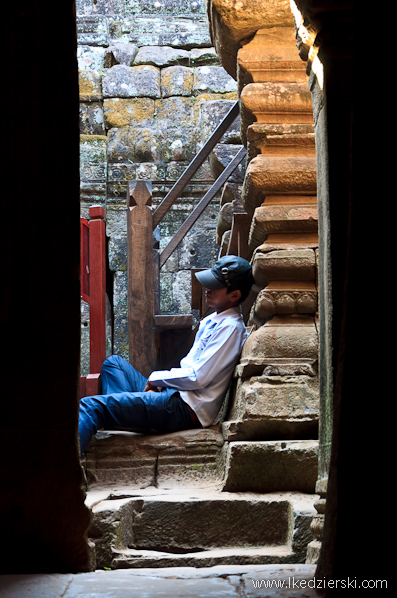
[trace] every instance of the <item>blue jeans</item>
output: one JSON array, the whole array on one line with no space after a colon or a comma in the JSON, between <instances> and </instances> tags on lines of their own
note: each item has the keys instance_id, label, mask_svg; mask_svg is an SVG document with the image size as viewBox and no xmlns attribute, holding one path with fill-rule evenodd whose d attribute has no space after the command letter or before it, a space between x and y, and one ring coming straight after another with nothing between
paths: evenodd
<instances>
[{"instance_id":1,"label":"blue jeans","mask_svg":"<svg viewBox=\"0 0 397 598\"><path fill-rule=\"evenodd\" d=\"M163 433L193 428L201 426L198 422L194 422L188 407L181 398L177 390L172 388L165 388L160 392L143 392L147 379L138 372L127 362L117 355L113 355L104 362L101 369L102 387L102 395L85 397L80 400L79 428L81 454L83 454L93 435L100 429L119 429L143 432L152 431Z\"/></svg>"}]
</instances>

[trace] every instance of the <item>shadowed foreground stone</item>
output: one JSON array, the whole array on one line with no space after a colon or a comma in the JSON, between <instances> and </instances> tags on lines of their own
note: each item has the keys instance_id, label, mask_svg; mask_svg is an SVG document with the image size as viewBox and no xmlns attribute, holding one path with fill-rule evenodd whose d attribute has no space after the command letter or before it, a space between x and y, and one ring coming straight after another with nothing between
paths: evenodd
<instances>
[{"instance_id":1,"label":"shadowed foreground stone","mask_svg":"<svg viewBox=\"0 0 397 598\"><path fill-rule=\"evenodd\" d=\"M96 598L141 598L148 596L155 598L240 598L280 598L284 597L293 598L314 598L318 596L313 587L315 572L315 565L263 565L224 565L202 568L185 567L169 568L147 568L112 571L98 571L74 575L68 574L3 575L0 581L0 590L2 598L20 598L25 595L34 598L81 598L82 596Z\"/></svg>"}]
</instances>

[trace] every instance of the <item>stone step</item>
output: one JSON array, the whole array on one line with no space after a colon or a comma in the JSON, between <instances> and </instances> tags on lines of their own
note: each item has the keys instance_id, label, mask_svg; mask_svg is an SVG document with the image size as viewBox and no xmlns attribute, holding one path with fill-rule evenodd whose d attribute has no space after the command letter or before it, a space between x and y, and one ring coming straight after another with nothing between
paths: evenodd
<instances>
[{"instance_id":1,"label":"stone step","mask_svg":"<svg viewBox=\"0 0 397 598\"><path fill-rule=\"evenodd\" d=\"M158 434L146 435L125 431L100 431L91 441L86 451L83 464L85 468L88 488L135 486L140 487L153 486L202 485L208 482L212 483L220 477L217 469L224 440L218 426L204 429L195 429L167 434Z\"/></svg>"},{"instance_id":2,"label":"stone step","mask_svg":"<svg viewBox=\"0 0 397 598\"><path fill-rule=\"evenodd\" d=\"M309 493L314 493L318 470L318 440L287 440L283 441L245 441L225 443L223 453L223 465L222 470L224 474L222 486L223 490L235 492L244 491L262 492L285 491L297 491Z\"/></svg>"},{"instance_id":3,"label":"stone step","mask_svg":"<svg viewBox=\"0 0 397 598\"><path fill-rule=\"evenodd\" d=\"M314 493L318 466L318 440L242 441L225 442L218 426L206 429L196 429L161 435L148 435L119 431L100 431L90 444L85 455L86 476L89 489L135 487L167 487L194 486L201 487L210 485L226 491L239 492L251 491L255 492L296 491Z\"/></svg>"},{"instance_id":4,"label":"stone step","mask_svg":"<svg viewBox=\"0 0 397 598\"><path fill-rule=\"evenodd\" d=\"M293 554L288 546L277 547L253 548L249 549L245 548L234 548L217 549L205 551L182 554L177 554L155 551L141 551L129 549L121 549L114 552L114 556L112 560L112 568L117 569L152 567L212 567L220 565L244 565L294 563L295 561Z\"/></svg>"},{"instance_id":5,"label":"stone step","mask_svg":"<svg viewBox=\"0 0 397 598\"><path fill-rule=\"evenodd\" d=\"M212 566L219 564L297 563L305 561L307 544L312 538L309 526L315 511L313 505L316 496L295 492L283 492L265 494L220 492L216 489L179 488L162 489L150 487L145 489L124 488L114 492L87 492L87 503L92 509L93 522L89 535L95 546L96 567L122 568L184 566Z\"/></svg>"}]
</instances>

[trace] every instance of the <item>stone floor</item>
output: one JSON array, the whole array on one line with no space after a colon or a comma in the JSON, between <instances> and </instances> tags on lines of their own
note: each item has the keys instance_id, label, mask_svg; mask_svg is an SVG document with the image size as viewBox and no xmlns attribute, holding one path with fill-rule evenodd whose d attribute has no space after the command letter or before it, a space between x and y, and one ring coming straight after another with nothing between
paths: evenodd
<instances>
[{"instance_id":1,"label":"stone floor","mask_svg":"<svg viewBox=\"0 0 397 598\"><path fill-rule=\"evenodd\" d=\"M25 575L0 575L0 598L283 598L309 598L318 596L314 588L315 565L296 564L234 564L209 566L203 563L193 566L174 563L160 567L155 563L145 567L121 568L113 570L102 568L92 572L75 574L51 574L41 573ZM138 480L132 488L120 484L119 476L114 480L106 480L106 484L89 487L86 498L86 505L94 511L102 508L110 499L115 503L119 500L138 496L143 499L156 499L157 495L171 500L180 495L187 501L217 493L216 499L221 491L217 479L207 478L202 471L200 476L184 478L177 466L182 464L184 471L189 470L187 457L192 444L195 465L200 453L188 434L177 442L174 438L171 447L161 445L160 450L156 444L156 486L151 485L153 474L148 475L148 480ZM305 498L292 493L294 501L298 501L297 510L305 512L312 507L313 497ZM114 438L110 435L101 441L118 447L127 440L120 434ZM241 563L244 550L237 549L236 559L233 563ZM200 437L201 452L208 453L208 444ZM234 494L226 493L222 497L232 499ZM141 441L147 446L151 439L145 438ZM157 437L156 442L166 442ZM118 455L118 464L123 464ZM311 505L305 504L308 499ZM277 497L273 494L272 501Z\"/></svg>"},{"instance_id":2,"label":"stone floor","mask_svg":"<svg viewBox=\"0 0 397 598\"><path fill-rule=\"evenodd\" d=\"M108 571L98 570L94 572L75 574L54 574L8 575L0 576L0 598L283 598L309 598L318 596L314 586L315 565L248 565L242 566L232 565L198 569L189 567L145 569L132 569Z\"/></svg>"}]
</instances>

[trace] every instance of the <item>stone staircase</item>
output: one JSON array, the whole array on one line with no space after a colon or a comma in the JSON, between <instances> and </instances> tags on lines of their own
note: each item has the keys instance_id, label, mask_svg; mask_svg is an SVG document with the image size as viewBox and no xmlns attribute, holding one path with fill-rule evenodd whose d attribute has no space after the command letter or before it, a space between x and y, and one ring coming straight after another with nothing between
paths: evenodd
<instances>
[{"instance_id":1,"label":"stone staircase","mask_svg":"<svg viewBox=\"0 0 397 598\"><path fill-rule=\"evenodd\" d=\"M100 431L86 451L85 462L87 481L86 503L92 511L92 524L89 534L92 544L96 568L176 567L181 566L206 567L223 564L305 563L307 545L312 538L309 526L315 512L313 504L317 496L313 495L317 473L317 440L226 442L220 425L207 429L186 431L163 435L146 435L117 431Z\"/></svg>"}]
</instances>

